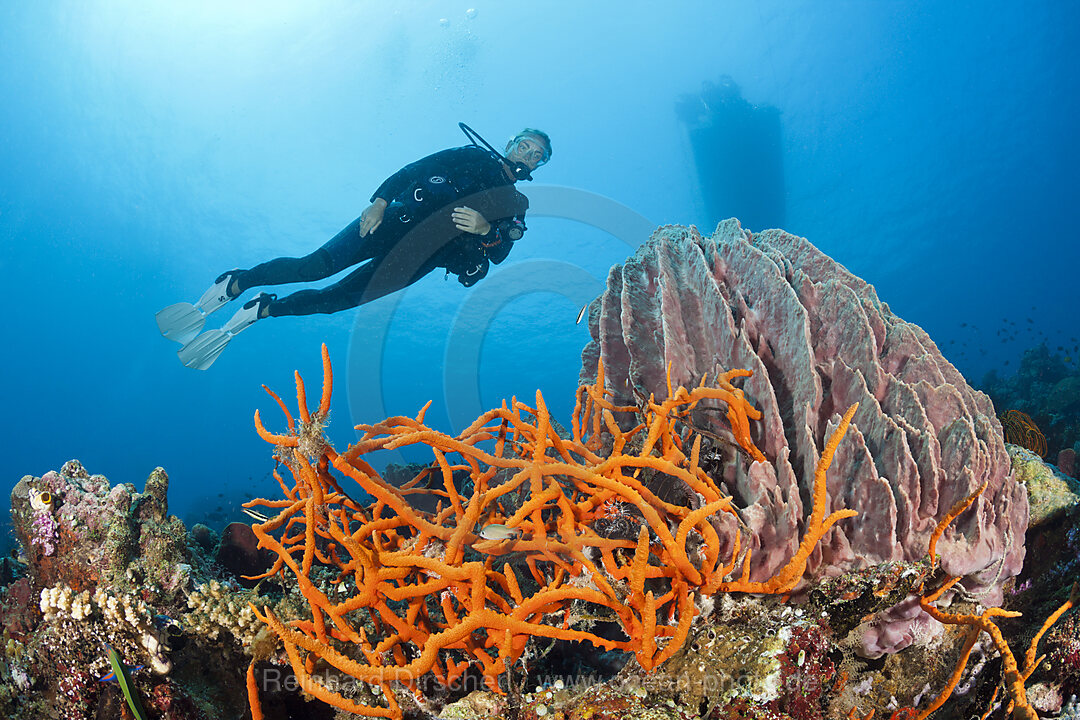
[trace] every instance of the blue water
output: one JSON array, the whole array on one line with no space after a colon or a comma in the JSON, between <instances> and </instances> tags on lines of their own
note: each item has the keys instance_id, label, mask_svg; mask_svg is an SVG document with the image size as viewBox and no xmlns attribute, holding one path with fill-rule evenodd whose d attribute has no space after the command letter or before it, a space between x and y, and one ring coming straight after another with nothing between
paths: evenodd
<instances>
[{"instance_id":1,"label":"blue water","mask_svg":"<svg viewBox=\"0 0 1080 720\"><path fill-rule=\"evenodd\" d=\"M809 239L872 284L899 315L926 328L969 379L1016 367L1021 351L1045 336L1052 347L1080 333L1076 317L1077 233L1078 4L1059 2L680 2L663 11L657 2L344 2L180 3L109 2L0 4L0 264L9 311L4 321L0 477L10 487L24 474L40 475L73 457L116 482L142 483L156 465L170 472L172 511L190 520L257 494L273 493L271 449L252 430L255 408L277 430L282 420L261 382L291 399L294 368L316 386L320 378L319 343L327 342L338 373L330 437L341 448L355 437L352 425L415 412L430 399L429 425L455 432L478 412L514 394L532 401L539 387L557 415L569 414L587 329L573 322L582 304L599 293L607 270L646 238L641 228L668 222L712 227L686 127L674 110L680 97L699 93L703 82L730 75L748 104L779 111L785 229ZM220 271L313 250L361 212L374 188L403 163L464 142L456 122L466 121L499 146L522 126L541 127L552 136L554 157L522 191L535 195L528 233L507 261L470 291L437 272L395 297L335 315L265 320L238 336L208 372L185 369L154 324L154 311L177 300L195 301ZM1027 334L1005 344L994 334L1006 317L1029 327Z\"/></svg>"}]
</instances>

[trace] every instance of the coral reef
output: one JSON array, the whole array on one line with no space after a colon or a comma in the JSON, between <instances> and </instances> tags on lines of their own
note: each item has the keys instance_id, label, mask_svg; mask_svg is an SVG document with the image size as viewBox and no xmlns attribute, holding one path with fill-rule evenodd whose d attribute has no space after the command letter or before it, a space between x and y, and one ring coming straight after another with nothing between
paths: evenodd
<instances>
[{"instance_id":1,"label":"coral reef","mask_svg":"<svg viewBox=\"0 0 1080 720\"><path fill-rule=\"evenodd\" d=\"M567 429L551 416L539 391L532 406L513 398L453 436L426 428L423 413L359 426L360 440L339 454L325 439L333 375L323 347L324 387L314 410L298 374L296 418L279 398L286 430L271 433L256 413L256 431L272 445L282 497L246 503L259 522L187 529L167 509L168 476L160 467L138 488L88 473L79 462L17 482L12 492L12 524L22 552L0 561L0 716L75 720L128 715L122 693L97 679L107 671L106 644L132 666L133 685L149 720L340 720L350 713L421 720L490 717L537 720L890 718L1077 717L1080 688L1080 497L1078 484L1024 448L1005 444L988 398L968 387L921 330L894 317L872 289L804 241L776 230L754 236L729 220L708 240L689 228L664 227L626 264L611 271L607 292L592 305L583 379ZM1052 373L1024 388L1060 394L1045 405L1057 424L1034 413L1060 466L1075 462L1075 452L1059 445L1073 385ZM426 447L432 461L375 472L365 458L376 449Z\"/></svg>"},{"instance_id":2,"label":"coral reef","mask_svg":"<svg viewBox=\"0 0 1080 720\"><path fill-rule=\"evenodd\" d=\"M1065 478L1051 466L1038 460L1032 453L1019 448L1010 448L1026 482L1034 487L1030 496L1046 509L1040 522L1031 526L1026 540L1029 553L1017 585L1011 592L1008 607L1032 618L1048 615L1063 598L1069 585L1080 580L1080 485L1070 478ZM1046 633L1042 648L1047 658L1040 668L1029 696L1035 708L1050 715L1064 709L1066 701L1080 693L1080 651L1078 614L1069 614ZM1030 627L1003 625L1003 629L1019 641L1030 638Z\"/></svg>"},{"instance_id":3,"label":"coral reef","mask_svg":"<svg viewBox=\"0 0 1080 720\"><path fill-rule=\"evenodd\" d=\"M10 717L79 718L122 713L120 693L96 680L104 669L102 643L116 643L127 660L151 665L133 674L149 720L240 717L244 666L249 667L249 697L266 705L269 718L331 718L330 708L317 701L297 702L297 690L318 698L328 684L362 707L389 715L393 703L409 718L496 717L539 718L763 718L807 720L859 715L872 707L892 718L926 717L932 698L951 698L934 716L963 717L993 707L1010 647L1032 648L1015 660L1009 685L1020 710L1067 711L1080 683L1075 612L1043 636L1044 663L1035 657L1037 623L1059 606L1080 554L1079 505L1069 503L1028 540L1045 566L1025 568L1024 586L1009 594L1026 615L981 607L962 591L940 615L946 625L925 644L871 662L856 656L869 620L913 593L928 603L956 586L932 575L934 563L891 561L806 584L800 606L785 592L799 582L811 550L827 526L824 470L844 445L831 442L822 453L808 535L781 582L763 584L742 575L749 554L732 545L721 555L710 509L731 513L703 471L704 439L694 428L693 407L710 399L727 398L737 426L753 426L754 410L731 383L740 373L638 408L614 406L603 390L601 382L581 389L570 432L560 432L539 398L535 408L517 402L488 414L457 439L425 430L420 419L394 418L364 428L365 438L340 456L322 438L326 407L292 421L285 436L260 430L301 475L275 506L280 516L255 526L264 544L287 549L267 578L248 590L209 558L229 555L207 527L187 533L167 515L165 474L156 470L146 494L90 476L77 465L20 483L14 518L31 563L25 576L12 572L0 596L6 664L0 665L0 713ZM515 606L535 601L522 625L496 621L442 645L431 675L344 684L336 663L400 669L433 654L404 633L469 620L480 592L494 615L513 616ZM381 483L359 457L363 450L405 442L428 443L437 459L399 487ZM33 513L48 509L57 518L54 554L34 545ZM702 497L685 505L661 499L652 489L669 488L671 476L693 482ZM98 543L69 544L77 529L130 539L108 546L126 557L110 561ZM332 466L374 493L375 502L358 507L329 473ZM369 576L383 601L373 615L355 603ZM992 634L988 643L948 628L960 617ZM97 505L97 517L75 522L68 500ZM640 426L624 432L613 420L615 413L643 412ZM491 525L522 529L522 535L491 540L481 534ZM375 575L343 572L342 562L354 556ZM575 641L591 637L610 650L589 654ZM182 581L170 587L176 569L161 565L163 558L186 566ZM454 537L460 537L460 566L446 560ZM605 486L598 470L606 467L624 486ZM578 662L569 665L555 656L570 647ZM47 483L51 502L29 500ZM425 531L434 553L415 552ZM480 567L477 583L455 568ZM748 444L739 451L754 455L749 433L737 433ZM487 689L468 692L495 670ZM435 674L457 680L440 690ZM433 591L408 598L409 587ZM1037 470L1019 474L1036 485ZM585 440L600 426L599 444ZM846 423L832 423L836 441ZM473 506L490 511L462 517Z\"/></svg>"},{"instance_id":4,"label":"coral reef","mask_svg":"<svg viewBox=\"0 0 1080 720\"><path fill-rule=\"evenodd\" d=\"M1080 371L1058 353L1052 353L1044 343L1024 351L1018 370L1014 375L1003 377L992 371L983 378L981 387L991 398L996 408L1002 412L1013 410L1022 411L1044 433L1047 452L1042 454L1052 459L1066 453L1063 459L1069 463L1080 450ZM1070 467L1061 469L1075 478L1076 466L1070 462Z\"/></svg>"},{"instance_id":5,"label":"coral reef","mask_svg":"<svg viewBox=\"0 0 1080 720\"><path fill-rule=\"evenodd\" d=\"M0 715L10 717L62 718L69 720L94 717L98 706L119 717L124 702L117 687L97 681L109 671L106 648L113 647L128 665L144 666L133 675L150 720L213 720L236 717L243 707L240 703L244 649L235 638L251 643L251 635L244 635L246 602L254 596L235 588L239 611L234 615L212 615L196 590L196 584L223 578L210 553L199 547L179 519L167 513L168 475L159 467L151 473L141 493L131 484L111 485L103 475L92 475L73 459L57 471L22 478L11 491L12 523L27 563L12 573L0 596L0 617L6 660L5 672L0 677ZM205 631L206 616L228 624L229 637L218 638ZM206 674L217 671L210 682Z\"/></svg>"},{"instance_id":6,"label":"coral reef","mask_svg":"<svg viewBox=\"0 0 1080 720\"><path fill-rule=\"evenodd\" d=\"M429 430L420 416L358 426L362 439L341 455L322 436L330 397L330 365L324 346L324 386L318 411L307 408L305 385L297 375L298 421L284 408L289 432L273 435L256 415L256 426L294 476L291 486L279 478L286 499L251 501L279 512L254 531L280 558L268 574L300 588L311 616L285 623L266 607L258 615L281 641L303 691L351 713L400 719L408 706L421 716L513 711L516 717L602 717L613 707L651 717L746 717L791 718L856 717L867 704L891 711L893 720L930 717L957 695L954 713L995 706L999 691L1016 717L1035 718L1036 710L1075 689L1071 677L1050 678L1036 650L1044 633L1078 601L1076 583L1068 600L1009 632L998 619L1020 620L1022 613L985 605L964 589L958 577L940 573L939 543L948 527L971 514L987 483L953 505L930 532L925 561L885 563L809 586L805 608L787 604L818 538L851 510L825 517L826 472L857 409L854 405L834 427L819 460L807 533L790 562L766 582L749 579L750 554L740 554L738 534L728 563L721 565L715 528L690 522L732 512L700 469L702 439L692 421L694 405L720 396L734 415L732 436L749 456L756 454L744 426L752 408L729 388L670 388L667 401L635 408L610 404L601 364L594 385L581 387L569 434L556 433L539 392L535 409L518 402L486 413L456 438ZM537 638L556 638L634 653L613 680L569 689L561 677L523 692L544 655L530 646ZM886 657L897 668L884 676L852 652L865 631L856 619L885 605L903 617L909 630L931 617L926 645ZM436 460L399 488L386 482L362 460L365 452L413 443L431 446ZM696 509L661 500L650 489L660 475L683 479L701 495ZM353 502L332 469L355 482L376 500L368 510ZM614 500L637 511L611 538L613 513L600 511ZM451 702L474 671L483 676L489 690ZM409 498L434 494L447 502L430 512L415 510ZM249 695L256 718L261 704L255 662L251 663ZM640 413L641 421L625 432L615 421L614 413ZM319 571L327 569L337 578L328 586ZM1012 652L1018 641L1028 646L1021 658ZM765 599L741 597L740 593L773 594ZM483 531L493 526L505 531L490 538ZM442 491L429 481L432 474L443 479ZM514 667L526 674L515 686Z\"/></svg>"},{"instance_id":7,"label":"coral reef","mask_svg":"<svg viewBox=\"0 0 1080 720\"><path fill-rule=\"evenodd\" d=\"M253 527L261 543L279 556L266 578L280 573L284 584L298 585L310 609L310 619L285 624L266 607L257 615L283 641L293 670L308 693L339 708L367 716L402 718L394 684L401 683L415 693L427 673L449 687L475 665L492 691L500 691L499 679L525 654L531 639L541 637L588 643L599 648L632 652L642 670L652 671L681 649L693 622L719 593L782 594L794 589L818 540L834 523L856 512L842 509L826 514L826 471L857 407L853 405L833 427L814 473L813 506L798 551L768 579L749 580L750 553L741 554L738 534L727 556L711 519L734 510L700 465L701 437L682 422L700 401L724 402L730 431L745 453L761 457L749 439L749 419L760 417L731 381L748 373L733 369L691 390L668 388L667 401L644 405L637 425L624 433L612 415L636 410L611 404L603 387L603 366L594 385L579 388L569 437L558 435L538 391L535 409L519 401L485 413L455 438L424 427L422 418L391 418L379 424L357 426L362 438L341 455L321 435L331 396L332 371L325 345L323 395L314 414L307 406L305 385L297 375L298 423L278 398L287 419L288 434L270 434L255 415L260 435L274 446L295 480L282 500L255 500L248 504L278 510L275 516ZM362 457L369 452L419 443L431 447L436 461L400 489L382 479ZM335 691L310 673L320 660L370 689L360 699ZM692 489L696 501L685 505L664 501L650 489L659 477L675 479ZM376 500L368 510L352 500L330 468L351 479ZM311 582L319 564L338 571L333 597ZM431 494L447 501L432 512L417 510L410 497ZM592 628L598 622L617 625L623 637L617 639ZM625 532L612 533L612 513L625 515ZM444 480L441 490L421 485L432 474ZM483 531L494 526L503 530L496 538ZM457 472L467 472L464 483L454 481Z\"/></svg>"},{"instance_id":8,"label":"coral reef","mask_svg":"<svg viewBox=\"0 0 1080 720\"><path fill-rule=\"evenodd\" d=\"M59 472L50 472L39 478L25 476L11 492L12 516L16 537L26 550L37 581L41 586L55 585L63 577L78 591L92 586L124 587L140 586L160 595L172 597L186 581L191 570L186 544L186 530L180 520L167 514L167 475L160 467L150 475L141 494L130 484L111 486L103 476L89 474L77 460L65 464ZM86 561L77 570L72 562L74 556Z\"/></svg>"},{"instance_id":9,"label":"coral reef","mask_svg":"<svg viewBox=\"0 0 1080 720\"><path fill-rule=\"evenodd\" d=\"M751 577L770 575L794 553L809 491L807 481L836 410L858 403L850 441L838 452L829 484L830 508L858 508L859 519L839 522L809 561L806 576L833 575L887 561L915 562L925 554L931 530L950 507L985 482L987 487L975 510L949 531L941 549L943 566L986 604L1000 604L1005 583L1021 570L1027 514L1025 489L1013 480L999 425L988 397L970 388L922 329L896 317L869 286L803 239L775 229L754 235L728 219L708 238L679 225L660 228L624 265L611 268L605 292L590 305L589 328L593 339L583 352L582 381L593 382L596 360L603 359L615 403L628 404L647 396L665 397L667 368L674 384L693 385L717 367L745 367L754 373L741 386L764 417L751 428L751 438L769 461L757 462L732 448L729 437L706 405L693 415L695 424L715 437L706 454L717 461L710 469L734 500L754 539Z\"/></svg>"}]
</instances>

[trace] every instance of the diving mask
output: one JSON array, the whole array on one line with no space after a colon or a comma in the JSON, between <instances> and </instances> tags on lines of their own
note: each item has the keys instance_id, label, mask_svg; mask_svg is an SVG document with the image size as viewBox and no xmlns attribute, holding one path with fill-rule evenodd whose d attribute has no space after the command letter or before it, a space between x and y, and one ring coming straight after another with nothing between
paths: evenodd
<instances>
[{"instance_id":1,"label":"diving mask","mask_svg":"<svg viewBox=\"0 0 1080 720\"><path fill-rule=\"evenodd\" d=\"M532 162L537 167L546 163L550 157L545 147L530 136L519 136L511 141L507 157L510 159L518 160L527 163Z\"/></svg>"}]
</instances>

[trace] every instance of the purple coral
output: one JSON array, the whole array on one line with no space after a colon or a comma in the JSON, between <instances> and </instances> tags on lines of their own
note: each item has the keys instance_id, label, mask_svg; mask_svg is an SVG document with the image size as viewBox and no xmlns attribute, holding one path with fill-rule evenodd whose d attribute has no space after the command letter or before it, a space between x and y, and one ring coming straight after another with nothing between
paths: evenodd
<instances>
[{"instance_id":1,"label":"purple coral","mask_svg":"<svg viewBox=\"0 0 1080 720\"><path fill-rule=\"evenodd\" d=\"M42 510L35 512L31 525L32 531L31 544L41 548L43 555L50 556L54 553L57 539L57 525L50 511Z\"/></svg>"}]
</instances>

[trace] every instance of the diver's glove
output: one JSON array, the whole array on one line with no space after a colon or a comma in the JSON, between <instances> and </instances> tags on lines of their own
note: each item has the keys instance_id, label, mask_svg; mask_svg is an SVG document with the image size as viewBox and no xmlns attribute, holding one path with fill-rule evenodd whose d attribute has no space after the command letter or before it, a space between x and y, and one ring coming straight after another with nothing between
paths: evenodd
<instances>
[{"instance_id":1,"label":"diver's glove","mask_svg":"<svg viewBox=\"0 0 1080 720\"><path fill-rule=\"evenodd\" d=\"M473 267L463 271L458 276L458 280L464 287L471 287L481 279L486 276L489 266L489 261L485 258Z\"/></svg>"}]
</instances>

